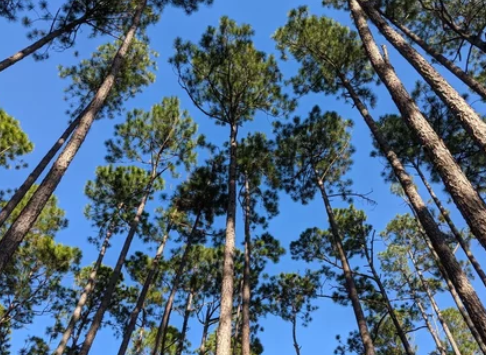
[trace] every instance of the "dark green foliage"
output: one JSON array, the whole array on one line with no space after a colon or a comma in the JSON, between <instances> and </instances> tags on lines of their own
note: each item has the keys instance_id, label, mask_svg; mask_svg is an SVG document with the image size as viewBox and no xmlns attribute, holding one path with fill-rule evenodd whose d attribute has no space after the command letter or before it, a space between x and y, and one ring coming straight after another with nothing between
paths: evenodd
<instances>
[{"instance_id":1,"label":"dark green foliage","mask_svg":"<svg viewBox=\"0 0 486 355\"><path fill-rule=\"evenodd\" d=\"M8 115L4 110L0 109L0 167L9 168L13 166L16 168L25 167L26 165L22 160L17 161L18 158L32 151L33 150L33 146L25 132L23 132L17 120L11 116Z\"/></svg>"}]
</instances>

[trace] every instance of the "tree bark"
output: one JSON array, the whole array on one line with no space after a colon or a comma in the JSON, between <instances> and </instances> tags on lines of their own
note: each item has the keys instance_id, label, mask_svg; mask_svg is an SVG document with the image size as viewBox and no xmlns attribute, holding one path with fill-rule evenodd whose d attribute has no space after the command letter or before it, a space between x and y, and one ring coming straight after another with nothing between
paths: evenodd
<instances>
[{"instance_id":1,"label":"tree bark","mask_svg":"<svg viewBox=\"0 0 486 355\"><path fill-rule=\"evenodd\" d=\"M250 213L251 213L250 189L248 177L245 177L245 243L244 266L242 300L242 320L241 343L241 355L251 355L250 338L250 313L251 291L250 279L251 275L250 265L251 259L251 239L250 228L251 218Z\"/></svg>"},{"instance_id":2,"label":"tree bark","mask_svg":"<svg viewBox=\"0 0 486 355\"><path fill-rule=\"evenodd\" d=\"M85 139L92 125L97 114L103 106L107 98L115 83L115 80L120 71L123 62L137 30L140 24L142 15L148 0L141 0L134 16L133 21L118 51L113 60L112 65L108 74L99 88L90 104L79 114L79 124L73 133L69 141L28 203L0 241L0 273L1 273L38 217L47 202L61 180Z\"/></svg>"},{"instance_id":3,"label":"tree bark","mask_svg":"<svg viewBox=\"0 0 486 355\"><path fill-rule=\"evenodd\" d=\"M416 304L419 309L419 310L434 341L436 343L437 349L441 355L447 355L446 349L444 347L438 335L436 330L432 325L430 321L429 317L426 312L422 303L421 303L419 298L414 293L415 301Z\"/></svg>"},{"instance_id":4,"label":"tree bark","mask_svg":"<svg viewBox=\"0 0 486 355\"><path fill-rule=\"evenodd\" d=\"M5 206L0 212L0 227L2 226L25 196L29 190L39 177L72 133L79 123L79 117L73 121L72 121L60 137L25 180L22 185L18 188Z\"/></svg>"},{"instance_id":5,"label":"tree bark","mask_svg":"<svg viewBox=\"0 0 486 355\"><path fill-rule=\"evenodd\" d=\"M375 351L372 339L369 332L365 316L359 300L359 295L353 278L353 274L346 255L337 223L323 182L316 172L315 174L316 181L321 193L325 207L328 216L335 247L338 253L342 266L345 282L346 289L353 308L354 313L358 324L358 328L365 350L365 355L374 355Z\"/></svg>"},{"instance_id":6,"label":"tree bark","mask_svg":"<svg viewBox=\"0 0 486 355\"><path fill-rule=\"evenodd\" d=\"M163 252L169 235L170 228L168 228L167 232L164 236L157 250L150 269L138 298L135 306L130 315L129 321L124 332L123 339L118 352L118 355L124 355L128 348L134 329L135 329L137 320L140 313L144 307L145 300L151 285L155 278L158 270L159 263L162 257Z\"/></svg>"},{"instance_id":7,"label":"tree bark","mask_svg":"<svg viewBox=\"0 0 486 355\"><path fill-rule=\"evenodd\" d=\"M194 294L194 291L191 289L189 293L186 301L186 305L183 319L183 323L180 337L176 351L176 355L182 355L184 348L184 343L186 338L186 334L188 329L188 324L189 320L192 310L192 302Z\"/></svg>"},{"instance_id":8,"label":"tree bark","mask_svg":"<svg viewBox=\"0 0 486 355\"><path fill-rule=\"evenodd\" d=\"M433 190L430 184L417 164L413 164L414 167L433 200L440 212L446 222L451 230L456 239L464 251L468 259L480 278L484 285L486 286L486 275L482 268L480 264L473 254L468 244L464 239L452 220L449 213L443 205Z\"/></svg>"},{"instance_id":9,"label":"tree bark","mask_svg":"<svg viewBox=\"0 0 486 355\"><path fill-rule=\"evenodd\" d=\"M416 134L433 164L441 176L445 186L474 234L486 249L486 205L458 165L443 142L425 119L397 76L391 64L383 59L368 27L365 13L356 0L348 0L355 23L369 58L377 73L388 89L403 118L411 130Z\"/></svg>"},{"instance_id":10,"label":"tree bark","mask_svg":"<svg viewBox=\"0 0 486 355\"><path fill-rule=\"evenodd\" d=\"M467 102L444 78L441 74L396 31L381 17L379 12L371 5L369 0L358 0L361 7L382 34L418 72L430 86L440 99L444 102L460 121L463 127L481 149L486 155L486 124Z\"/></svg>"},{"instance_id":11,"label":"tree bark","mask_svg":"<svg viewBox=\"0 0 486 355\"><path fill-rule=\"evenodd\" d=\"M228 203L226 223L226 237L224 255L223 275L221 293L221 301L216 355L231 355L232 320L234 279L234 260L235 238L236 195L237 141L237 124L231 123L230 144L229 178L228 185Z\"/></svg>"},{"instance_id":12,"label":"tree bark","mask_svg":"<svg viewBox=\"0 0 486 355\"><path fill-rule=\"evenodd\" d=\"M424 146L428 149L437 169L442 171L443 180L449 191L459 201L458 205L463 207L463 215L473 216L468 222L480 223L484 203L460 170L445 146L425 120L399 80L390 64L384 61L380 54L367 25L365 15L356 0L349 0L354 19L373 65L386 85L410 126L418 133ZM443 235L405 170L396 156L390 149L386 149L387 144L382 137L378 141L400 182L433 246L453 283L457 290L483 341L486 342L486 311L475 291L457 260L443 239ZM372 120L363 104L360 100L363 116L371 128L370 124ZM474 228L484 229L486 224ZM464 213L468 209L472 214ZM376 139L378 134L373 132Z\"/></svg>"},{"instance_id":13,"label":"tree bark","mask_svg":"<svg viewBox=\"0 0 486 355\"><path fill-rule=\"evenodd\" d=\"M484 86L473 77L465 72L452 61L444 56L403 24L388 16L380 10L379 13L415 43L419 46L427 53L451 72L472 90L478 94L483 100L486 100L486 87Z\"/></svg>"},{"instance_id":14,"label":"tree bark","mask_svg":"<svg viewBox=\"0 0 486 355\"><path fill-rule=\"evenodd\" d=\"M83 16L78 19L56 30L49 33L35 42L19 51L11 56L1 61L0 62L0 72L4 70L37 51L38 50L58 37L64 34L73 30L77 27L82 24L87 20L87 16Z\"/></svg>"},{"instance_id":15,"label":"tree bark","mask_svg":"<svg viewBox=\"0 0 486 355\"><path fill-rule=\"evenodd\" d=\"M450 330L449 326L445 321L432 293L428 284L420 268L417 264L415 259L409 248L408 253L409 257L413 264L421 283L434 310L448 340L455 355L462 355L456 341Z\"/></svg>"},{"instance_id":16,"label":"tree bark","mask_svg":"<svg viewBox=\"0 0 486 355\"><path fill-rule=\"evenodd\" d=\"M205 346L209 328L210 324L211 313L208 307L205 317L203 327L202 335L201 339L201 343L198 350L198 354L201 355L205 355L206 353L206 346Z\"/></svg>"},{"instance_id":17,"label":"tree bark","mask_svg":"<svg viewBox=\"0 0 486 355\"><path fill-rule=\"evenodd\" d=\"M292 333L293 345L296 352L296 355L300 355L301 354L300 351L301 348L299 344L298 343L297 339L296 326L297 328L296 320L296 316L295 314L291 321L292 323Z\"/></svg>"},{"instance_id":18,"label":"tree bark","mask_svg":"<svg viewBox=\"0 0 486 355\"><path fill-rule=\"evenodd\" d=\"M79 320L81 316L81 313L95 287L98 272L102 264L104 257L109 246L109 242L113 234L114 225L112 223L107 231L105 238L100 249L98 257L93 267L88 280L75 308L68 324L63 334L59 344L53 355L62 355L73 332L76 324ZM120 210L122 206L118 206L118 210Z\"/></svg>"}]
</instances>

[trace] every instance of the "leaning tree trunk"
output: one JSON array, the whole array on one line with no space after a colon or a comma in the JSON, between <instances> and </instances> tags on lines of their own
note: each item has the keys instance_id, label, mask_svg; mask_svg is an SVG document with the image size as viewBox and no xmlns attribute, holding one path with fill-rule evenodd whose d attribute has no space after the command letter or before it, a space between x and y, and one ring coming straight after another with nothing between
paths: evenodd
<instances>
[{"instance_id":1,"label":"leaning tree trunk","mask_svg":"<svg viewBox=\"0 0 486 355\"><path fill-rule=\"evenodd\" d=\"M384 60L381 55L367 24L366 15L357 0L348 0L353 17L364 46L372 65L380 78L388 89L403 118L409 127L417 136L428 154L431 161L442 178L444 184L473 233L486 249L486 205L458 165L443 142L429 124L401 82L388 60ZM473 132L482 132L483 128L475 127Z\"/></svg>"},{"instance_id":2,"label":"leaning tree trunk","mask_svg":"<svg viewBox=\"0 0 486 355\"><path fill-rule=\"evenodd\" d=\"M231 355L232 322L234 275L234 260L235 238L236 197L237 141L237 124L231 123L230 144L229 174L228 187L228 203L226 223L226 236L224 253L223 274L221 293L221 301L218 332L217 337L217 342L216 355Z\"/></svg>"},{"instance_id":3,"label":"leaning tree trunk","mask_svg":"<svg viewBox=\"0 0 486 355\"><path fill-rule=\"evenodd\" d=\"M191 289L188 294L188 296L186 302L185 310L183 320L183 324L181 330L180 339L179 339L176 351L176 355L182 355L184 348L184 344L186 337L186 332L187 334L189 320L192 310L192 303L194 294L194 290Z\"/></svg>"},{"instance_id":4,"label":"leaning tree trunk","mask_svg":"<svg viewBox=\"0 0 486 355\"><path fill-rule=\"evenodd\" d=\"M26 195L29 190L39 177L72 133L79 123L81 117L79 117L72 121L63 133L51 148L34 169L28 176L21 186L18 188L0 212L0 228L9 217L13 211Z\"/></svg>"},{"instance_id":5,"label":"leaning tree trunk","mask_svg":"<svg viewBox=\"0 0 486 355\"><path fill-rule=\"evenodd\" d=\"M68 342L74 330L75 326L81 317L81 313L95 287L98 272L102 264L104 257L109 246L109 242L113 234L114 226L112 222L108 229L105 237L99 252L98 258L93 267L88 280L75 308L68 324L63 334L59 344L53 355L60 355L64 354ZM118 206L118 211L122 208L122 204Z\"/></svg>"},{"instance_id":6,"label":"leaning tree trunk","mask_svg":"<svg viewBox=\"0 0 486 355\"><path fill-rule=\"evenodd\" d=\"M139 222L145 209L146 204L150 195L153 183L157 176L155 166L152 169L151 179L137 209L136 214L133 220L114 269L99 307L93 318L91 325L86 335L85 340L78 355L88 355L95 338L101 326L103 318L109 306L118 281L122 273L122 269L129 251L132 242L135 236Z\"/></svg>"},{"instance_id":7,"label":"leaning tree trunk","mask_svg":"<svg viewBox=\"0 0 486 355\"><path fill-rule=\"evenodd\" d=\"M9 57L1 61L0 62L0 72L6 69L11 66L30 55L34 53L41 48L54 40L64 34L74 30L77 27L83 24L87 20L87 16L83 16L69 23L56 30L49 33L32 44L26 47Z\"/></svg>"},{"instance_id":8,"label":"leaning tree trunk","mask_svg":"<svg viewBox=\"0 0 486 355\"><path fill-rule=\"evenodd\" d=\"M144 307L145 300L151 285L155 278L158 271L159 263L161 259L166 243L169 234L170 228L168 228L167 232L164 236L157 250L150 269L138 298L135 306L130 315L129 321L124 331L123 339L118 352L118 355L124 355L126 352L136 325L137 320L140 313Z\"/></svg>"},{"instance_id":9,"label":"leaning tree trunk","mask_svg":"<svg viewBox=\"0 0 486 355\"><path fill-rule=\"evenodd\" d=\"M250 277L251 272L250 268L251 256L251 245L250 222L251 224L250 188L248 178L246 175L245 182L245 242L244 265L242 300L242 319L241 342L241 355L251 355L250 338L250 312L251 292Z\"/></svg>"},{"instance_id":10,"label":"leaning tree trunk","mask_svg":"<svg viewBox=\"0 0 486 355\"><path fill-rule=\"evenodd\" d=\"M358 329L364 346L366 355L374 355L375 351L372 339L369 332L365 316L359 300L359 295L353 278L353 274L345 252L337 223L323 182L315 171L315 178L321 193L329 221L334 241L333 244L337 251L341 262L345 281L346 291L351 302L358 325Z\"/></svg>"},{"instance_id":11,"label":"leaning tree trunk","mask_svg":"<svg viewBox=\"0 0 486 355\"><path fill-rule=\"evenodd\" d=\"M461 353L457 343L448 325L444 319L440 310L431 291L427 281L424 276L419 266L418 266L414 257L409 248L408 253L409 257L413 264L422 285L428 297L432 307L434 310L448 340L455 355L461 355Z\"/></svg>"},{"instance_id":12,"label":"leaning tree trunk","mask_svg":"<svg viewBox=\"0 0 486 355\"><path fill-rule=\"evenodd\" d=\"M463 207L463 215L470 216L469 220L481 223L482 210L475 207L485 206L482 200L462 172L443 143L424 118L396 75L391 65L382 58L367 24L365 15L356 0L349 0L350 8L369 57L373 65L392 95L407 122L420 137L422 144L426 147L435 166L442 174L443 180L449 191L459 201L458 206ZM457 260L443 239L443 235L405 170L391 150L384 150L389 161L392 165L395 173L414 208L432 244L461 298L480 334L482 340L486 342L486 310ZM381 149L385 148L386 141L381 139ZM370 117L363 104L361 104L367 116ZM480 228L486 228L486 223ZM465 213L466 210L473 213Z\"/></svg>"},{"instance_id":13,"label":"leaning tree trunk","mask_svg":"<svg viewBox=\"0 0 486 355\"><path fill-rule=\"evenodd\" d=\"M198 355L205 355L206 353L206 342L208 334L210 323L211 313L208 308L205 316L202 333L201 339L201 343L198 350Z\"/></svg>"},{"instance_id":14,"label":"leaning tree trunk","mask_svg":"<svg viewBox=\"0 0 486 355\"><path fill-rule=\"evenodd\" d=\"M466 131L483 151L486 155L486 124L461 95L445 80L441 74L396 31L383 19L378 11L371 5L369 0L357 0L364 11L379 30L380 32L420 74L446 106L451 110L461 122Z\"/></svg>"},{"instance_id":15,"label":"leaning tree trunk","mask_svg":"<svg viewBox=\"0 0 486 355\"><path fill-rule=\"evenodd\" d=\"M113 60L111 68L102 83L91 102L79 115L80 120L76 129L73 133L69 141L28 203L8 230L0 241L0 273L1 273L38 217L44 207L56 188L84 141L92 125L97 114L102 108L107 98L115 83L115 80L120 71L123 62L137 30L140 24L144 9L146 8L147 0L141 0L133 19L133 21L124 38Z\"/></svg>"},{"instance_id":16,"label":"leaning tree trunk","mask_svg":"<svg viewBox=\"0 0 486 355\"><path fill-rule=\"evenodd\" d=\"M381 15L385 18L414 42L418 45L427 53L451 72L472 90L478 94L483 100L486 100L486 87L475 79L474 77L468 74L450 60L437 51L433 47L403 24L388 16L383 12L378 10Z\"/></svg>"},{"instance_id":17,"label":"leaning tree trunk","mask_svg":"<svg viewBox=\"0 0 486 355\"><path fill-rule=\"evenodd\" d=\"M486 275L482 268L480 264L473 254L468 243L464 239L452 220L449 213L435 193L432 188L430 184L417 164L414 164L414 167L426 188L440 212L458 242L464 251L468 259L480 278L484 285L486 286Z\"/></svg>"}]
</instances>

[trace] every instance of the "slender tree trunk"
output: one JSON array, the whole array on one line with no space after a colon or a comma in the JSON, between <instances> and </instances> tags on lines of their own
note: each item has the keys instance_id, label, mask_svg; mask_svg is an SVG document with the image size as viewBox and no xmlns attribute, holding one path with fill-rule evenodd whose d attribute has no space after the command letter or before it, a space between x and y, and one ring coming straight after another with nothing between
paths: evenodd
<instances>
[{"instance_id":1,"label":"slender tree trunk","mask_svg":"<svg viewBox=\"0 0 486 355\"><path fill-rule=\"evenodd\" d=\"M190 251L194 242L195 234L201 215L201 211L199 211L191 230L186 246L179 265L175 275L169 297L164 308L163 316L156 335L156 339L154 347L151 354L156 355L160 347L162 355L165 348L165 344L166 334L169 323L170 315L172 308L180 283L182 280L183 275L189 256Z\"/></svg>"},{"instance_id":2,"label":"slender tree trunk","mask_svg":"<svg viewBox=\"0 0 486 355\"><path fill-rule=\"evenodd\" d=\"M324 184L316 172L315 173L315 177L322 196L325 207L328 217L334 241L334 246L338 253L342 266L345 282L346 289L353 308L354 313L358 324L358 328L365 350L365 355L374 355L375 351L372 339L369 332L364 313L359 300L359 295L353 277L352 270L349 264L342 242L338 226L335 220L334 214Z\"/></svg>"},{"instance_id":3,"label":"slender tree trunk","mask_svg":"<svg viewBox=\"0 0 486 355\"><path fill-rule=\"evenodd\" d=\"M413 255L409 248L408 253L409 257L413 264L422 285L428 297L432 307L434 310L448 340L455 355L462 355L456 341L453 336L448 325L445 321L432 293L428 284Z\"/></svg>"},{"instance_id":4,"label":"slender tree trunk","mask_svg":"<svg viewBox=\"0 0 486 355\"><path fill-rule=\"evenodd\" d=\"M379 76L386 86L409 128L416 134L428 154L431 161L441 176L445 186L474 234L486 249L486 205L458 165L443 142L425 119L399 79L389 61L383 59L368 27L365 13L356 0L348 0L349 5L357 28L369 58Z\"/></svg>"},{"instance_id":5,"label":"slender tree trunk","mask_svg":"<svg viewBox=\"0 0 486 355\"><path fill-rule=\"evenodd\" d=\"M435 193L432 188L430 184L417 164L414 164L414 167L422 181L427 190L434 201L441 214L448 225L456 239L464 251L468 259L475 270L479 276L484 285L486 286L486 275L482 268L480 264L473 254L468 244L464 239L452 220L449 213Z\"/></svg>"},{"instance_id":6,"label":"slender tree trunk","mask_svg":"<svg viewBox=\"0 0 486 355\"><path fill-rule=\"evenodd\" d=\"M403 24L388 16L384 12L380 11L378 12L409 38L423 49L427 53L451 72L472 90L478 94L483 100L486 100L486 87L479 82L472 76L468 74L450 60L444 56L411 30Z\"/></svg>"},{"instance_id":7,"label":"slender tree trunk","mask_svg":"<svg viewBox=\"0 0 486 355\"><path fill-rule=\"evenodd\" d=\"M251 288L250 280L251 274L250 266L251 260L251 240L250 227L251 219L250 212L251 214L250 188L248 178L247 176L245 179L245 243L244 266L243 282L242 303L242 320L241 343L241 355L251 355L250 342L250 314Z\"/></svg>"},{"instance_id":8,"label":"slender tree trunk","mask_svg":"<svg viewBox=\"0 0 486 355\"><path fill-rule=\"evenodd\" d=\"M228 187L228 203L226 223L226 236L224 256L223 273L221 296L221 301L218 332L217 337L217 342L216 355L231 355L232 322L234 277L234 260L235 238L236 197L237 141L237 124L231 123L230 144L229 176Z\"/></svg>"},{"instance_id":9,"label":"slender tree trunk","mask_svg":"<svg viewBox=\"0 0 486 355\"><path fill-rule=\"evenodd\" d=\"M439 72L396 31L381 17L379 12L371 5L369 0L358 0L361 7L381 33L420 74L438 96L450 109L461 122L464 128L486 155L486 124L467 102L443 77Z\"/></svg>"},{"instance_id":10,"label":"slender tree trunk","mask_svg":"<svg viewBox=\"0 0 486 355\"><path fill-rule=\"evenodd\" d=\"M236 309L236 313L234 325L234 334L233 338L239 339L237 338L241 337L239 336L240 332L241 316L243 293L243 280L241 280L240 283L239 294L239 298ZM236 354L237 348L238 344L239 345L238 341L233 341L232 344L232 354Z\"/></svg>"},{"instance_id":11,"label":"slender tree trunk","mask_svg":"<svg viewBox=\"0 0 486 355\"><path fill-rule=\"evenodd\" d=\"M72 133L79 123L79 117L71 122L55 144L51 148L25 180L22 185L18 188L5 206L0 212L0 228L9 217L13 211L26 195L29 190L39 177Z\"/></svg>"},{"instance_id":12,"label":"slender tree trunk","mask_svg":"<svg viewBox=\"0 0 486 355\"><path fill-rule=\"evenodd\" d=\"M300 355L301 354L300 351L301 348L299 344L298 345L296 329L297 327L296 316L294 313L294 316L291 321L292 323L292 333L293 345L295 349L296 353L296 355Z\"/></svg>"},{"instance_id":13,"label":"slender tree trunk","mask_svg":"<svg viewBox=\"0 0 486 355\"><path fill-rule=\"evenodd\" d=\"M4 70L30 55L60 36L75 29L86 21L87 16L83 16L78 19L56 30L49 33L32 44L26 47L9 57L1 61L0 62L0 72Z\"/></svg>"},{"instance_id":14,"label":"slender tree trunk","mask_svg":"<svg viewBox=\"0 0 486 355\"><path fill-rule=\"evenodd\" d=\"M359 32L372 63L389 90L407 122L420 137L422 143L428 151L437 169L441 172L444 183L455 200L459 208L473 230L471 223L481 224L483 219L483 211L484 203L460 169L443 143L423 117L399 80L390 64L384 61L380 54L367 25L365 15L356 0L349 0L349 5ZM457 260L445 242L442 234L410 178L401 165L397 157L395 162L391 150L384 150L404 190L412 204L433 246L453 283L457 290L483 341L486 342L486 310ZM486 228L486 222L481 226L474 226L475 231ZM382 149L387 147L382 145L386 141L382 139L380 145ZM370 117L365 108L366 114Z\"/></svg>"},{"instance_id":15,"label":"slender tree trunk","mask_svg":"<svg viewBox=\"0 0 486 355\"><path fill-rule=\"evenodd\" d=\"M135 306L130 315L129 321L124 332L123 339L118 352L118 355L124 355L126 352L131 339L131 337L135 328L138 317L144 306L145 300L151 285L154 280L156 276L161 258L169 235L170 228L168 228L167 232L164 236L157 250L150 269L138 298Z\"/></svg>"},{"instance_id":16,"label":"slender tree trunk","mask_svg":"<svg viewBox=\"0 0 486 355\"><path fill-rule=\"evenodd\" d=\"M201 343L198 350L198 354L201 355L205 355L206 353L206 341L210 324L211 313L209 309L208 307L206 314L203 326L202 336L201 339Z\"/></svg>"},{"instance_id":17,"label":"slender tree trunk","mask_svg":"<svg viewBox=\"0 0 486 355\"><path fill-rule=\"evenodd\" d=\"M381 281L380 277L374 265L373 256L369 252L365 245L365 255L369 266L373 276L373 279L376 283L379 289L384 301L387 308L388 313L393 323L395 328L404 348L406 355L414 355L415 353L413 349L408 340L406 333L397 317L395 310L389 298L385 287Z\"/></svg>"},{"instance_id":18,"label":"slender tree trunk","mask_svg":"<svg viewBox=\"0 0 486 355\"><path fill-rule=\"evenodd\" d=\"M112 65L108 74L99 88L90 104L79 114L79 124L73 133L69 141L28 203L0 241L0 273L1 273L36 220L47 202L61 180L73 159L87 136L97 114L103 106L107 97L115 84L115 80L121 69L122 64L125 59L126 55L141 21L142 15L148 0L140 0L136 13L134 16L132 24L126 34L124 39L113 60Z\"/></svg>"},{"instance_id":19,"label":"slender tree trunk","mask_svg":"<svg viewBox=\"0 0 486 355\"><path fill-rule=\"evenodd\" d=\"M53 355L62 355L73 332L76 324L79 320L81 316L81 313L95 287L98 272L102 264L104 257L109 246L109 242L113 234L114 226L112 222L108 229L101 247L99 253L98 257L93 267L88 280L75 308L68 324L63 334L59 344ZM119 211L122 207L121 205L117 207Z\"/></svg>"},{"instance_id":20,"label":"slender tree trunk","mask_svg":"<svg viewBox=\"0 0 486 355\"><path fill-rule=\"evenodd\" d=\"M420 312L433 339L436 344L438 352L442 355L447 355L446 349L444 347L438 335L436 330L432 325L425 309L419 298L415 295L415 302Z\"/></svg>"},{"instance_id":21,"label":"slender tree trunk","mask_svg":"<svg viewBox=\"0 0 486 355\"><path fill-rule=\"evenodd\" d=\"M183 324L182 326L180 338L177 347L176 351L176 355L182 355L184 348L184 343L186 338L186 334L188 329L188 324L189 320L192 310L192 302L194 294L194 290L191 289L189 293L186 301L186 305L183 320Z\"/></svg>"},{"instance_id":22,"label":"slender tree trunk","mask_svg":"<svg viewBox=\"0 0 486 355\"><path fill-rule=\"evenodd\" d=\"M138 207L133 221L124 243L118 259L101 302L100 306L94 316L90 327L85 338L83 345L78 355L88 355L98 331L101 326L104 315L109 305L112 300L112 296L122 272L122 269L129 251L132 242L135 236L139 222L143 213L152 188L152 185L156 177L155 165L152 171L150 183L148 184L147 189Z\"/></svg>"}]
</instances>

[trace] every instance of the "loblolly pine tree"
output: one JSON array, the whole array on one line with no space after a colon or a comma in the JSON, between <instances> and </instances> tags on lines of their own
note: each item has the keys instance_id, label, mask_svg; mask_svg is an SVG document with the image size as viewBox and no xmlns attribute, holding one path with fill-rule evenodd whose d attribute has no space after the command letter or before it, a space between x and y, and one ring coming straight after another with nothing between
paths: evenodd
<instances>
[{"instance_id":1,"label":"loblolly pine tree","mask_svg":"<svg viewBox=\"0 0 486 355\"><path fill-rule=\"evenodd\" d=\"M351 155L353 151L348 130L351 126L351 121L342 119L336 112L328 112L322 113L316 105L305 120L296 118L290 124L276 124L277 142L277 165L280 171L282 184L286 191L290 193L293 199L306 203L317 193L321 194L326 213L328 217L332 234L333 245L337 250L345 278L346 290L351 301L366 354L371 355L375 353L363 310L360 304L358 293L342 242L342 237L333 212L330 199L334 196L346 196L351 182L342 178L351 166Z\"/></svg>"},{"instance_id":2,"label":"loblolly pine tree","mask_svg":"<svg viewBox=\"0 0 486 355\"><path fill-rule=\"evenodd\" d=\"M329 19L309 15L305 7L291 12L288 24L283 28L278 30L275 36L281 49L290 51L302 65L298 76L292 79L296 92L306 93L310 91L338 94L353 103L358 109L392 168L419 220L457 291L475 324L484 328L486 312L474 289L448 246L444 242L444 237L435 220L417 190L410 176L396 154L381 134L365 103L374 104L375 99L367 86L373 79L373 72L370 67L367 56L357 38L357 34ZM381 59L375 44L367 42L372 48L376 59ZM391 70L387 64L386 69L387 74ZM440 151L448 155L446 148ZM465 181L458 178L449 181ZM364 27L364 33L368 33L368 28ZM442 168L454 166L445 164ZM395 80L392 84L400 83ZM362 25L366 27L366 20ZM431 130L427 128L423 133ZM473 197L478 194L474 192Z\"/></svg>"},{"instance_id":3,"label":"loblolly pine tree","mask_svg":"<svg viewBox=\"0 0 486 355\"><path fill-rule=\"evenodd\" d=\"M231 333L233 300L236 198L237 168L237 139L238 129L247 121L252 120L259 110L274 115L278 114L282 96L280 90L281 75L274 58L256 50L252 42L253 31L249 25L238 25L227 17L223 17L217 28L209 27L198 45L177 39L175 43L176 55L170 59L178 74L180 83L196 106L207 116L215 120L217 124L229 126L228 179L228 205L227 210L224 272L221 295L221 304L217 351L217 355L228 355L231 351Z\"/></svg>"},{"instance_id":4,"label":"loblolly pine tree","mask_svg":"<svg viewBox=\"0 0 486 355\"><path fill-rule=\"evenodd\" d=\"M32 151L34 145L30 141L27 135L21 128L18 121L14 118L6 113L4 110L0 109L0 167L9 168L14 164L14 168L26 167L22 160L17 161L18 158Z\"/></svg>"},{"instance_id":5,"label":"loblolly pine tree","mask_svg":"<svg viewBox=\"0 0 486 355\"><path fill-rule=\"evenodd\" d=\"M140 187L146 185L149 177L145 170L135 167L115 167L110 165L97 168L95 181L88 181L84 192L92 202L86 207L85 215L99 231L100 240L93 238L94 243L99 244L99 252L83 291L79 298L54 354L59 355L63 354L86 304L95 289L99 270L102 266L103 260L110 245L112 236L125 232L129 226L129 222L134 218L134 213L141 195L145 192ZM142 218L141 225L146 225L146 218Z\"/></svg>"},{"instance_id":6,"label":"loblolly pine tree","mask_svg":"<svg viewBox=\"0 0 486 355\"><path fill-rule=\"evenodd\" d=\"M115 139L107 141L108 153L107 160L111 162L117 162L121 160L137 162L145 167L148 177L139 201L128 232L107 289L103 296L103 300L94 318L79 355L87 355L101 324L106 308L110 301L112 292L121 274L124 263L135 235L138 231L139 224L147 203L157 190L161 189L163 183L161 176L164 172L169 172L176 176L178 166L183 165L187 170L195 160L194 149L196 145L194 138L197 127L187 113L180 111L178 98L164 98L161 104L154 105L150 112L135 110L129 113L126 122L116 126Z\"/></svg>"},{"instance_id":7,"label":"loblolly pine tree","mask_svg":"<svg viewBox=\"0 0 486 355\"><path fill-rule=\"evenodd\" d=\"M469 355L480 354L480 350L471 333L463 319L460 313L457 309L451 307L443 310L442 312L442 316L449 326L454 337L457 341L459 347L462 354Z\"/></svg>"},{"instance_id":8,"label":"loblolly pine tree","mask_svg":"<svg viewBox=\"0 0 486 355\"><path fill-rule=\"evenodd\" d=\"M0 212L0 226L7 219L11 212L44 171L48 165L77 127L81 119L80 111L93 99L95 93L110 69L112 59L116 53L120 42L118 39L115 43L111 43L100 46L90 59L83 60L77 65L69 67L60 67L60 77L69 78L73 81L65 90L70 109L68 112L71 116L72 120L66 129L17 190ZM101 119L105 117L111 118L121 113L125 102L136 95L141 89L154 81L155 77L151 70L155 69L155 63L147 44L134 38L134 42L127 52L125 61L121 65L119 75L103 106L98 112L96 119Z\"/></svg>"}]
</instances>

